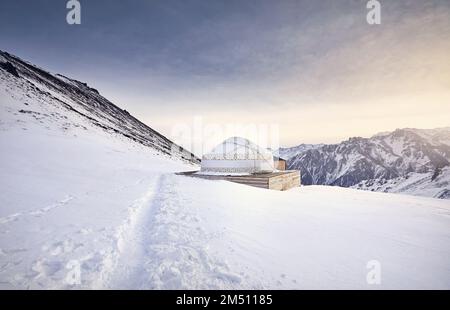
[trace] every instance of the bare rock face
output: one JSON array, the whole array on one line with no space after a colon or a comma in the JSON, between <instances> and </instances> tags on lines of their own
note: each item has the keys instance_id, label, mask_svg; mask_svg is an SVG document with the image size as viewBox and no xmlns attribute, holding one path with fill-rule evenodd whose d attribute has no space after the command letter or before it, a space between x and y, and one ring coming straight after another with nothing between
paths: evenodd
<instances>
[{"instance_id":1,"label":"bare rock face","mask_svg":"<svg viewBox=\"0 0 450 310\"><path fill-rule=\"evenodd\" d=\"M19 75L15 67L9 62L0 62L0 68L11 74L16 77L19 77Z\"/></svg>"}]
</instances>

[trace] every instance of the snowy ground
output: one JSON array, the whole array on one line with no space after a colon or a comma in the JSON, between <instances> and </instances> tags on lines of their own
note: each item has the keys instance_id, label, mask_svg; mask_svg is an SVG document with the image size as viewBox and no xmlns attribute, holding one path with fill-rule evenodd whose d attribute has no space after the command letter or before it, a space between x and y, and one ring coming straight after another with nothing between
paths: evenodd
<instances>
[{"instance_id":1,"label":"snowy ground","mask_svg":"<svg viewBox=\"0 0 450 310\"><path fill-rule=\"evenodd\" d=\"M255 288L293 289L396 288L450 289L450 201L395 194L375 193L335 187L307 186L284 192L266 190L220 181L212 181L173 175L174 171L193 170L192 166L156 153L119 135L108 133L61 108L35 101L25 102L23 97L6 98L5 94L0 94L0 288L60 289L71 288L144 288L148 289ZM381 265L381 285L367 285L367 262L377 260ZM18 112L25 106L28 112Z\"/></svg>"},{"instance_id":2,"label":"snowy ground","mask_svg":"<svg viewBox=\"0 0 450 310\"><path fill-rule=\"evenodd\" d=\"M333 187L307 186L285 192L270 191L222 181L212 181L173 175L174 171L193 169L190 166L161 157L138 145L116 139L101 139L102 135L77 133L76 137L67 134L34 129L32 133L17 127L0 132L1 165L0 228L0 288L154 288L158 289L199 288L340 288L450 288L450 206L448 201L394 194L376 193ZM366 263L371 260L379 260L382 272L382 285L368 285L366 281ZM72 282L73 273L78 267L81 282Z\"/></svg>"},{"instance_id":3,"label":"snowy ground","mask_svg":"<svg viewBox=\"0 0 450 310\"><path fill-rule=\"evenodd\" d=\"M65 265L74 258L82 264L83 286L89 287L95 284L114 261L124 231L128 229L128 223L141 205L147 203L144 199L159 174L186 169L186 165L157 156L143 147L125 141L101 140L96 135L71 137L63 134L33 131L32 136L28 130L18 130L0 131L1 166L0 173L0 186L2 190L0 197L0 287L41 288L55 288L64 287L64 277L67 272Z\"/></svg>"},{"instance_id":4,"label":"snowy ground","mask_svg":"<svg viewBox=\"0 0 450 310\"><path fill-rule=\"evenodd\" d=\"M348 189L320 186L307 186L287 192L269 191L221 181L210 181L166 174L158 179L159 189L147 209L147 219L138 224L135 236L141 242L130 242L126 251L125 264L117 271L118 280L110 282L107 287L176 289L181 288L257 288L290 289L302 288L315 289L374 288L450 288L449 240L450 208L446 201L398 195L364 192ZM380 286L369 286L366 281L367 272L366 265L370 260L379 260L382 270L382 281Z\"/></svg>"}]
</instances>

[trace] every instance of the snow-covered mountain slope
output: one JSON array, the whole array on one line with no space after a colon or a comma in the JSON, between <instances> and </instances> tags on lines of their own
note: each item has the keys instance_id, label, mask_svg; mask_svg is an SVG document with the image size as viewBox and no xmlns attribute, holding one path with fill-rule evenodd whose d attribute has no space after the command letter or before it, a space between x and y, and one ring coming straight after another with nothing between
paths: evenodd
<instances>
[{"instance_id":1,"label":"snow-covered mountain slope","mask_svg":"<svg viewBox=\"0 0 450 310\"><path fill-rule=\"evenodd\" d=\"M279 148L274 154L275 156L280 157L286 160L287 160L295 156L308 150L314 149L323 146L323 144L300 144L300 145L292 147L283 148Z\"/></svg>"},{"instance_id":2,"label":"snow-covered mountain slope","mask_svg":"<svg viewBox=\"0 0 450 310\"><path fill-rule=\"evenodd\" d=\"M81 270L82 281L92 287L96 286L108 264L112 263L137 209L146 202L145 198L156 177L163 173L196 169L196 165L189 160L189 153L178 148L173 148L170 141L113 105L84 84L47 73L2 52L0 59L0 127L0 288L58 288L67 285L71 263Z\"/></svg>"},{"instance_id":3,"label":"snow-covered mountain slope","mask_svg":"<svg viewBox=\"0 0 450 310\"><path fill-rule=\"evenodd\" d=\"M386 192L397 192L441 198L448 198L450 189L450 131L450 127L429 130L411 129L399 129L393 132L378 134L370 138L352 138L339 144L327 145L305 150L290 158L287 163L289 169L298 169L302 172L302 184L334 185Z\"/></svg>"},{"instance_id":4,"label":"snow-covered mountain slope","mask_svg":"<svg viewBox=\"0 0 450 310\"><path fill-rule=\"evenodd\" d=\"M198 163L199 159L186 150L174 144L168 139L135 118L126 111L119 108L100 95L98 91L84 83L68 78L62 75L54 75L16 57L0 50L0 69L1 121L0 126L11 126L11 123L33 121L43 123L58 123L61 129L68 130L73 127L81 127L90 131L93 125L113 134L118 134L155 149L162 153L175 157ZM16 100L11 103L10 98Z\"/></svg>"},{"instance_id":5,"label":"snow-covered mountain slope","mask_svg":"<svg viewBox=\"0 0 450 310\"><path fill-rule=\"evenodd\" d=\"M351 187L354 188L375 191L397 193L402 193L416 195L446 199L450 199L450 167L446 167L439 169L435 172L421 173L413 172L409 173L405 176L387 180L384 179L380 180L369 180L363 181Z\"/></svg>"}]
</instances>

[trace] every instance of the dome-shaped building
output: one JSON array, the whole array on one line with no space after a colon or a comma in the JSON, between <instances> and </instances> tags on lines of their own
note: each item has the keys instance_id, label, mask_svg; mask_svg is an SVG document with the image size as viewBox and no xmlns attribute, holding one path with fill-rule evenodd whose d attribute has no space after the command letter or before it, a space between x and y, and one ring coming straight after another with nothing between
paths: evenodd
<instances>
[{"instance_id":1,"label":"dome-shaped building","mask_svg":"<svg viewBox=\"0 0 450 310\"><path fill-rule=\"evenodd\" d=\"M239 137L232 137L227 139L216 147L210 152L206 154L202 157L200 174L221 175L246 175L260 173L270 173L274 171L274 167L273 154L268 150L260 147L247 139Z\"/></svg>"}]
</instances>

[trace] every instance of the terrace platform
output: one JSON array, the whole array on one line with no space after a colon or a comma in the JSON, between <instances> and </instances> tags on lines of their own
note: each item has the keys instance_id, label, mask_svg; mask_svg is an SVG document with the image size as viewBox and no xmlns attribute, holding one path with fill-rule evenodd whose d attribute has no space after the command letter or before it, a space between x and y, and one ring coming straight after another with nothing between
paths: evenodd
<instances>
[{"instance_id":1,"label":"terrace platform","mask_svg":"<svg viewBox=\"0 0 450 310\"><path fill-rule=\"evenodd\" d=\"M300 171L296 170L288 170L286 171L280 171L269 173L264 173L240 176L212 175L206 175L196 174L197 171L182 172L176 174L199 178L213 180L224 180L256 187L262 188L282 191L290 189L294 187L298 187L301 183L300 178Z\"/></svg>"}]
</instances>

